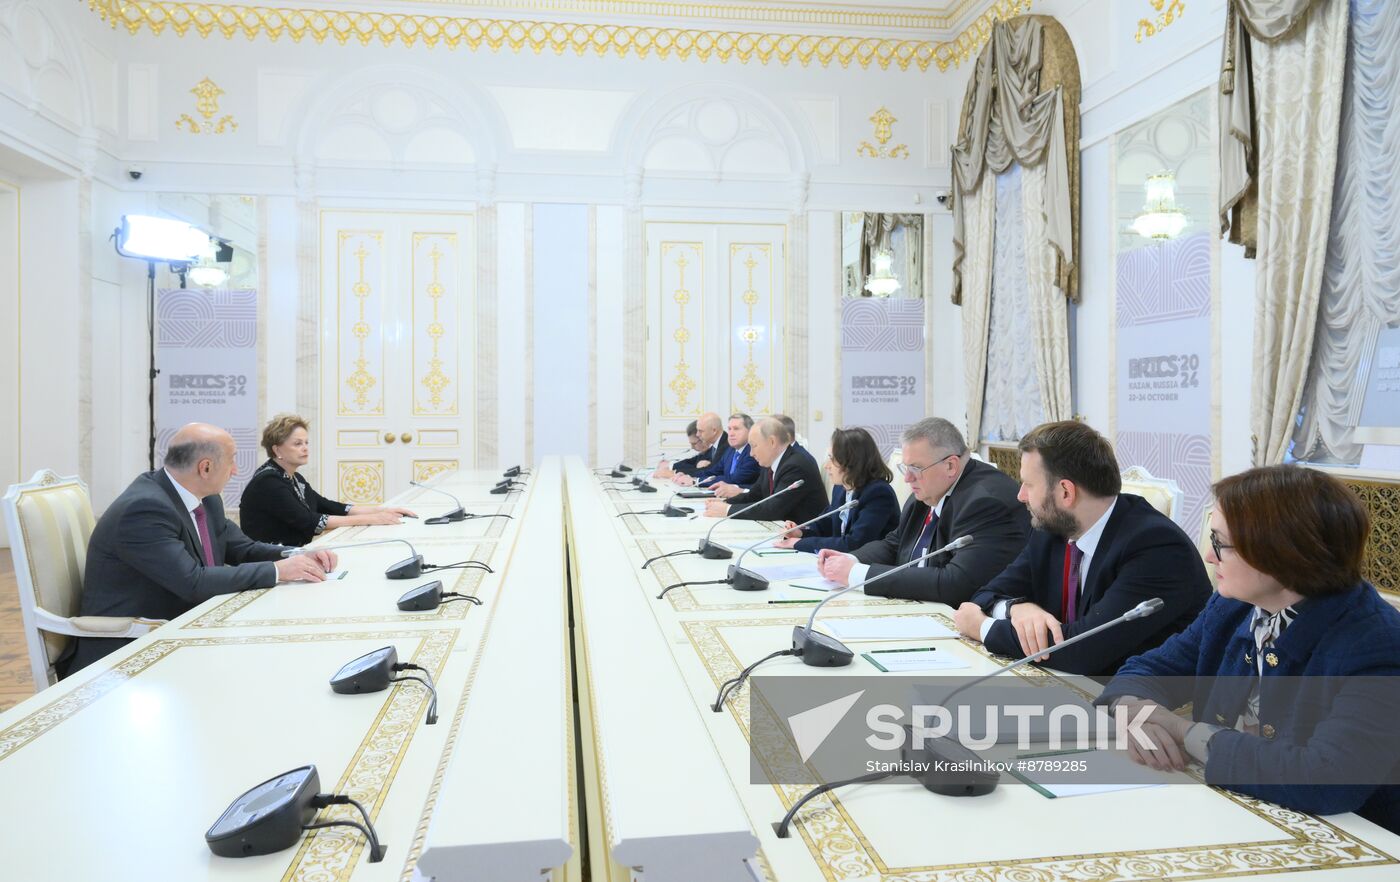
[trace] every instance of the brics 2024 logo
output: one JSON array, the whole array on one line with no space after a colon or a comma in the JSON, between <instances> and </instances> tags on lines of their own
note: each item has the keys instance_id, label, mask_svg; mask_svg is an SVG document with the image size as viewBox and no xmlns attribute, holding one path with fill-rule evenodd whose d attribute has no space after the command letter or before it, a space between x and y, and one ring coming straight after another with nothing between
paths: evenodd
<instances>
[{"instance_id":1,"label":"brics 2024 logo","mask_svg":"<svg viewBox=\"0 0 1400 882\"><path fill-rule=\"evenodd\" d=\"M864 390L893 391L902 396L915 394L916 388L916 377L912 376L886 375L854 375L851 380L853 390Z\"/></svg>"},{"instance_id":2,"label":"brics 2024 logo","mask_svg":"<svg viewBox=\"0 0 1400 882\"><path fill-rule=\"evenodd\" d=\"M1167 355L1129 359L1129 379L1170 379L1180 377L1179 388L1199 387L1200 383L1199 376L1200 356L1183 354L1181 355Z\"/></svg>"},{"instance_id":3,"label":"brics 2024 logo","mask_svg":"<svg viewBox=\"0 0 1400 882\"><path fill-rule=\"evenodd\" d=\"M217 374L170 374L170 389L180 389L214 391L223 391L232 396L247 395L247 375Z\"/></svg>"}]
</instances>

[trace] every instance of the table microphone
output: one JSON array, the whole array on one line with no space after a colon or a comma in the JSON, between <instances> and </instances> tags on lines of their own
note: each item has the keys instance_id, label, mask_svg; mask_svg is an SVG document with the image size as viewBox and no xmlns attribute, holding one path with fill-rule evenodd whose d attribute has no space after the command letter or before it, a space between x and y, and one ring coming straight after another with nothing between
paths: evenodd
<instances>
[{"instance_id":1,"label":"table microphone","mask_svg":"<svg viewBox=\"0 0 1400 882\"><path fill-rule=\"evenodd\" d=\"M506 469L503 473L503 478L512 478L517 477L523 474L529 474L529 470L523 470L521 466L517 465Z\"/></svg>"},{"instance_id":2,"label":"table microphone","mask_svg":"<svg viewBox=\"0 0 1400 882\"><path fill-rule=\"evenodd\" d=\"M853 652L836 638L811 630L817 613L829 600L872 583L901 570L914 566L934 556L965 547L973 542L971 535L965 535L936 550L932 550L905 563L857 583L827 594L812 611L806 626L794 625L791 648L771 653L745 668L739 675L723 683L712 706L712 712L720 712L724 703L743 683L756 667L766 661L783 656L798 656L809 666L834 667L849 665L855 656Z\"/></svg>"},{"instance_id":3,"label":"table microphone","mask_svg":"<svg viewBox=\"0 0 1400 882\"><path fill-rule=\"evenodd\" d=\"M422 555L417 553L413 545L405 539L383 539L354 543L347 543L318 546L298 547L286 548L282 553L282 557L291 557L300 554L308 554L318 552L370 546L393 543L400 543L408 546L413 556L388 567L385 571L386 578L398 580L417 578L421 576L425 566Z\"/></svg>"},{"instance_id":4,"label":"table microphone","mask_svg":"<svg viewBox=\"0 0 1400 882\"><path fill-rule=\"evenodd\" d=\"M459 499L449 492L435 487L431 487L415 480L408 482L413 486L447 496L456 504L456 508L442 515L426 519L425 524L438 524L452 522L463 521L467 519L467 515Z\"/></svg>"},{"instance_id":5,"label":"table microphone","mask_svg":"<svg viewBox=\"0 0 1400 882\"><path fill-rule=\"evenodd\" d=\"M673 588L689 585L730 584L735 590L747 591L766 590L770 583L767 577L759 573L742 568L741 563L746 555L764 543L819 520L852 508L859 503L854 498L833 511L826 511L814 518L792 527L785 527L774 533L766 536L745 548L736 562L728 567L726 575L723 579L704 581L685 581L666 586L656 599L661 599Z\"/></svg>"},{"instance_id":6,"label":"table microphone","mask_svg":"<svg viewBox=\"0 0 1400 882\"><path fill-rule=\"evenodd\" d=\"M732 557L732 550L726 547L710 541L710 537L719 525L743 512L750 512L757 506L804 485L806 479L798 479L786 487L739 510L733 510L715 522L695 550L686 549L662 554L647 560L641 569L646 569L652 561L664 558L686 554L698 554L707 559L727 559ZM742 488L737 495L747 493L753 488Z\"/></svg>"},{"instance_id":7,"label":"table microphone","mask_svg":"<svg viewBox=\"0 0 1400 882\"><path fill-rule=\"evenodd\" d=\"M914 775L926 789L939 795L956 796L984 795L994 790L1000 777L999 771L979 769L980 756L951 736L923 737L923 747L913 747L914 732L911 726L904 726L910 740L902 750L903 767L921 770ZM970 681L955 689L940 701L945 709L953 697L972 687L1121 623L1141 619L1154 614L1165 606L1161 598L1152 598L1141 603L1116 618L1039 652L1026 656ZM781 822L774 825L778 838L788 838L788 828L799 809L813 797L841 786L893 776L898 773L885 772L824 784L810 791L794 803Z\"/></svg>"},{"instance_id":8,"label":"table microphone","mask_svg":"<svg viewBox=\"0 0 1400 882\"><path fill-rule=\"evenodd\" d=\"M628 515L661 514L667 517L687 517L691 515L690 511L672 504L678 493L673 492L664 505L662 509L641 511L623 511L618 513L615 517L622 517Z\"/></svg>"}]
</instances>

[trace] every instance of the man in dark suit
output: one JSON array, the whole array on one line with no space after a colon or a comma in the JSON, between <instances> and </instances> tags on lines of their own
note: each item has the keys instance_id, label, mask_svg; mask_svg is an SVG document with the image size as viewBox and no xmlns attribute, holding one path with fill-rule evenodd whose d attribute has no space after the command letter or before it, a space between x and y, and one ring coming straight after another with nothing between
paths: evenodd
<instances>
[{"instance_id":1,"label":"man in dark suit","mask_svg":"<svg viewBox=\"0 0 1400 882\"><path fill-rule=\"evenodd\" d=\"M723 423L717 413L707 412L698 417L697 426L704 447L698 455L677 463L673 468L672 474L668 475L657 473L659 477L673 477L676 483L688 486L695 483L696 476L712 466L719 463L728 449L728 445Z\"/></svg>"},{"instance_id":2,"label":"man in dark suit","mask_svg":"<svg viewBox=\"0 0 1400 882\"><path fill-rule=\"evenodd\" d=\"M213 596L254 588L266 588L282 581L322 581L337 563L334 552L325 551L282 559L283 547L253 541L225 517L220 494L235 470L235 443L227 431L204 424L189 424L173 436L162 469L142 474L118 497L97 522L89 541L80 614L171 619ZM68 671L76 671L129 642L125 640L81 638Z\"/></svg>"},{"instance_id":3,"label":"man in dark suit","mask_svg":"<svg viewBox=\"0 0 1400 882\"><path fill-rule=\"evenodd\" d=\"M719 462L695 475L698 484L713 487L718 498L724 499L736 494L756 481L762 468L750 451L749 436L754 421L747 413L735 413L729 418L726 437L728 449Z\"/></svg>"},{"instance_id":4,"label":"man in dark suit","mask_svg":"<svg viewBox=\"0 0 1400 882\"><path fill-rule=\"evenodd\" d=\"M1034 532L1019 557L956 612L956 623L963 636L982 642L991 652L1010 657L1032 655L1119 616L1146 600L1160 597L1165 608L1150 617L1124 623L1046 658L1057 669L1090 676L1111 676L1128 657L1153 648L1190 624L1208 600L1212 589L1195 544L1178 526L1140 497L1122 493L1118 464L1108 441L1087 425L1066 421L1040 425L1021 440L1021 498L1031 513Z\"/></svg>"},{"instance_id":5,"label":"man in dark suit","mask_svg":"<svg viewBox=\"0 0 1400 882\"><path fill-rule=\"evenodd\" d=\"M972 459L960 431L944 418L927 418L911 427L903 434L901 472L912 492L903 509L897 529L848 553L825 549L819 552L819 566L824 577L843 586L870 579L967 534L974 538L970 546L932 558L864 588L868 595L939 602L956 607L1003 570L1022 550L1030 533L1030 516L1017 499L1017 483L993 466Z\"/></svg>"},{"instance_id":6,"label":"man in dark suit","mask_svg":"<svg viewBox=\"0 0 1400 882\"><path fill-rule=\"evenodd\" d=\"M770 417L759 422L750 433L749 440L753 456L763 468L757 479L745 494L736 497L734 502L711 500L707 503L705 514L711 517L723 517L736 510L735 518L744 519L804 522L820 515L826 509L826 495L817 463L807 451L793 445L793 437L780 420ZM803 485L770 504L762 502L798 481L802 479Z\"/></svg>"}]
</instances>

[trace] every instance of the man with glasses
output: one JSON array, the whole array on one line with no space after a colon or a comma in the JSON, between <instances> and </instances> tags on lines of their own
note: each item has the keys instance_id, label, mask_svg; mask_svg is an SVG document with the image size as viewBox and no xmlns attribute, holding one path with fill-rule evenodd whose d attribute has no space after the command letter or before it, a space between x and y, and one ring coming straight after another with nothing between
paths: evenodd
<instances>
[{"instance_id":1,"label":"man with glasses","mask_svg":"<svg viewBox=\"0 0 1400 882\"><path fill-rule=\"evenodd\" d=\"M866 587L868 595L940 602L957 607L1019 555L1030 532L1030 516L1017 500L1017 483L991 465L972 459L961 432L944 418L926 418L904 432L899 472L913 492L904 507L897 528L881 539L863 545L850 554L824 549L819 554L819 567L824 577L843 586L870 579L967 534L974 538L971 546L934 557Z\"/></svg>"},{"instance_id":2,"label":"man with glasses","mask_svg":"<svg viewBox=\"0 0 1400 882\"><path fill-rule=\"evenodd\" d=\"M955 622L963 636L980 641L991 651L1007 657L1034 656L1049 647L1120 616L1146 600L1161 598L1164 608L1148 618L1126 622L1046 658L1050 666L1073 674L1112 676L1126 659L1155 647L1193 622L1212 592L1201 557L1184 531L1140 496L1122 493L1118 463L1109 442L1089 426L1071 420L1040 425L1021 439L1021 499L1031 514L1034 531L1021 556L956 611Z\"/></svg>"}]
</instances>

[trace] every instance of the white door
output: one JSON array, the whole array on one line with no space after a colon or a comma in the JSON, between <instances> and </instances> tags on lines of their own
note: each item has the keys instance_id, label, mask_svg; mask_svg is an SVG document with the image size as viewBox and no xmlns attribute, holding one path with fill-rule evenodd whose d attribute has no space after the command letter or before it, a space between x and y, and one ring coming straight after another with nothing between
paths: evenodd
<instances>
[{"instance_id":1,"label":"white door","mask_svg":"<svg viewBox=\"0 0 1400 882\"><path fill-rule=\"evenodd\" d=\"M347 502L379 502L404 490L410 480L426 480L442 472L470 466L473 461L475 267L474 217L468 213L336 211L322 213L321 415L319 431L320 493Z\"/></svg>"},{"instance_id":2,"label":"white door","mask_svg":"<svg viewBox=\"0 0 1400 882\"><path fill-rule=\"evenodd\" d=\"M744 412L756 417L782 412L787 396L785 328L786 226L781 224L648 222L646 226L648 329L648 378L647 444L649 459L687 451L685 425L707 410L718 412L723 420L731 412Z\"/></svg>"}]
</instances>

